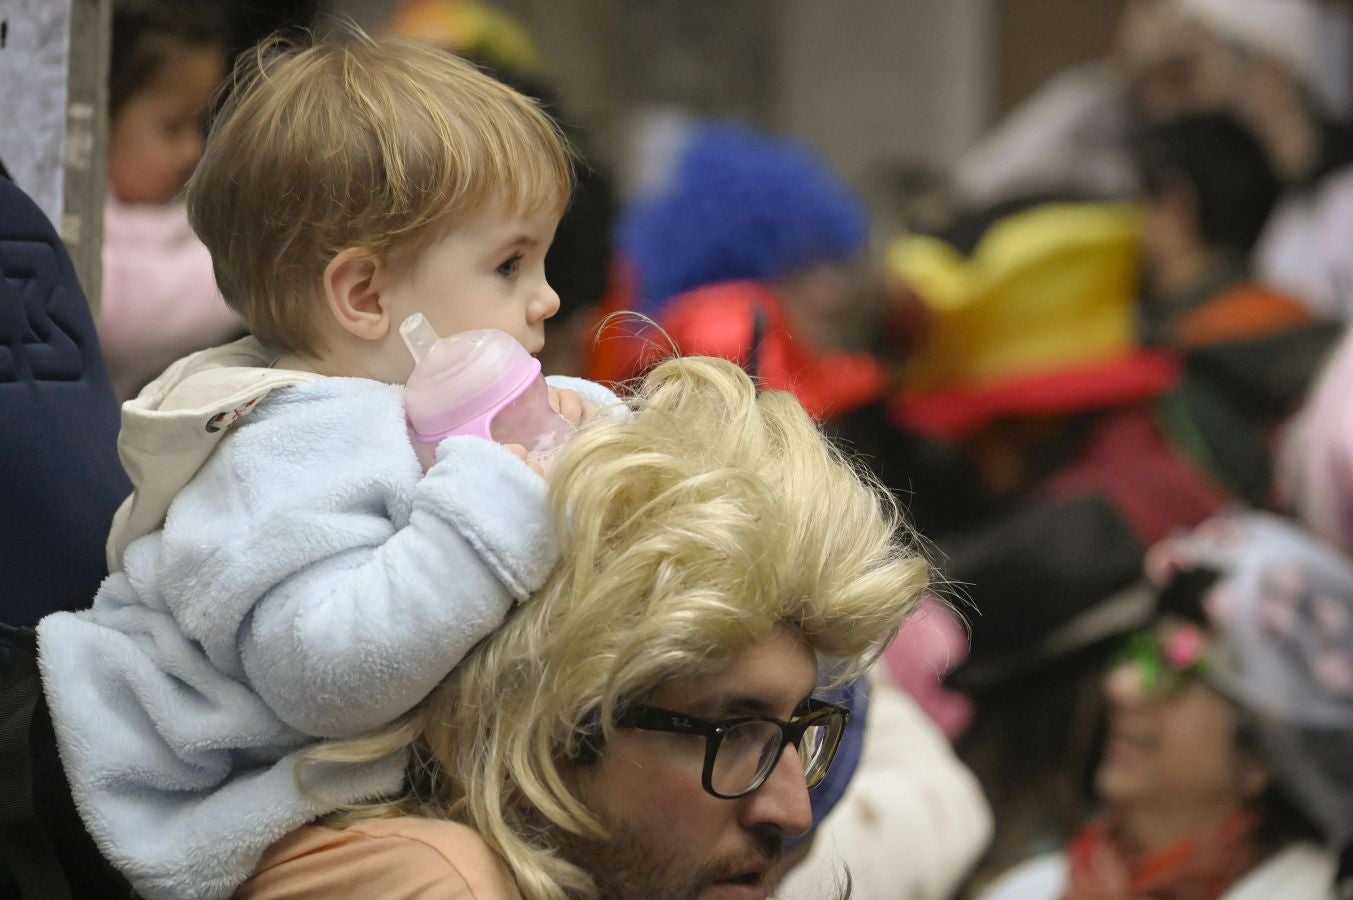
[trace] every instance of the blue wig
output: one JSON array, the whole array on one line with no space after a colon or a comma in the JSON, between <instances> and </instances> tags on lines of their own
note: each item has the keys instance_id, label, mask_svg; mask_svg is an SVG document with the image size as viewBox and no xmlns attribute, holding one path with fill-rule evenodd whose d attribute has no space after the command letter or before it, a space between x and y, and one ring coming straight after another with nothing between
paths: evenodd
<instances>
[{"instance_id":1,"label":"blue wig","mask_svg":"<svg viewBox=\"0 0 1353 900\"><path fill-rule=\"evenodd\" d=\"M732 125L708 125L694 132L669 181L656 195L640 199L624 212L618 227L618 251L637 269L640 311L657 317L668 298L707 284L739 279L768 280L821 261L844 262L863 248L867 237L867 217L863 205L808 148Z\"/></svg>"}]
</instances>

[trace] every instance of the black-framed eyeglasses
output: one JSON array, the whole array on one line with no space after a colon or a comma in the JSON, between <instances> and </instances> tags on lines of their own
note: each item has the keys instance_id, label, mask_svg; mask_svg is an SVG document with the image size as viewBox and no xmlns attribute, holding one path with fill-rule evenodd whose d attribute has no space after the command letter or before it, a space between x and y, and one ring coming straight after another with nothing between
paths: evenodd
<instances>
[{"instance_id":1,"label":"black-framed eyeglasses","mask_svg":"<svg viewBox=\"0 0 1353 900\"><path fill-rule=\"evenodd\" d=\"M801 758L807 788L816 787L825 778L851 714L847 708L809 698L802 713L788 722L767 716L753 716L716 720L708 720L661 708L640 705L632 708L616 722L619 727L703 736L707 742L702 777L703 788L712 795L724 799L737 799L755 791L764 783L779 761L787 744L793 744Z\"/></svg>"}]
</instances>

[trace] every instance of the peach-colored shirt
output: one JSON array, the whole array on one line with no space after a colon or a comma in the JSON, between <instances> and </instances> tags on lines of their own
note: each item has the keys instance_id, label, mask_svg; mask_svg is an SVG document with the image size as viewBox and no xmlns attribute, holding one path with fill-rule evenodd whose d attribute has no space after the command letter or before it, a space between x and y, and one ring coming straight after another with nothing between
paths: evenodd
<instances>
[{"instance_id":1,"label":"peach-colored shirt","mask_svg":"<svg viewBox=\"0 0 1353 900\"><path fill-rule=\"evenodd\" d=\"M376 900L522 900L507 866L473 829L455 822L413 817L368 820L343 829L314 825L303 826L282 839L265 853L254 875L237 891L236 900Z\"/></svg>"}]
</instances>

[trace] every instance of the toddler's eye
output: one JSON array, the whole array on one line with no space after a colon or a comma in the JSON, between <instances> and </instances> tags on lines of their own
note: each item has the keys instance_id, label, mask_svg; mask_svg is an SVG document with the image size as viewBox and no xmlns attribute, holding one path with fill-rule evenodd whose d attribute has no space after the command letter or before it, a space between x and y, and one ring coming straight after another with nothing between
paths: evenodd
<instances>
[{"instance_id":1,"label":"toddler's eye","mask_svg":"<svg viewBox=\"0 0 1353 900\"><path fill-rule=\"evenodd\" d=\"M498 274L506 278L513 277L518 271L522 257L519 253L511 257L498 265L496 270Z\"/></svg>"}]
</instances>

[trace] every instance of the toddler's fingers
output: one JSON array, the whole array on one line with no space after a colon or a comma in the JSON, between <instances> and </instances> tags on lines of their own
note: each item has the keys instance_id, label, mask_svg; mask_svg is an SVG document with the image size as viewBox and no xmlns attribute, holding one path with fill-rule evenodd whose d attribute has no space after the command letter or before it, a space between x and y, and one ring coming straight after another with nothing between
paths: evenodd
<instances>
[{"instance_id":1,"label":"toddler's fingers","mask_svg":"<svg viewBox=\"0 0 1353 900\"><path fill-rule=\"evenodd\" d=\"M576 427L581 424L587 412L585 405L579 395L574 391L566 389L557 389L552 396L552 405L559 414Z\"/></svg>"},{"instance_id":2,"label":"toddler's fingers","mask_svg":"<svg viewBox=\"0 0 1353 900\"><path fill-rule=\"evenodd\" d=\"M524 445L513 443L506 443L501 445L515 456L520 459L533 471L541 477L545 478L545 472L540 464L530 459L527 450Z\"/></svg>"}]
</instances>

